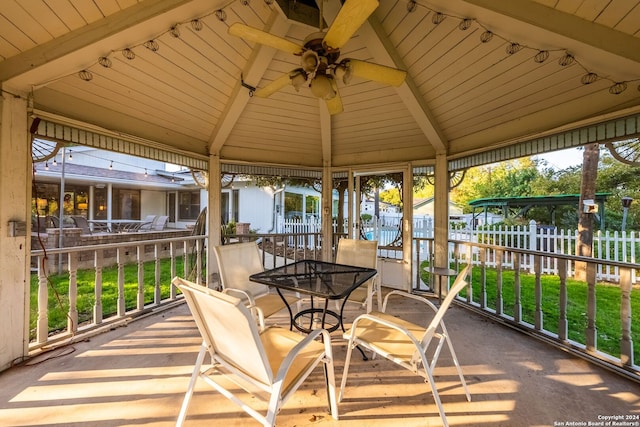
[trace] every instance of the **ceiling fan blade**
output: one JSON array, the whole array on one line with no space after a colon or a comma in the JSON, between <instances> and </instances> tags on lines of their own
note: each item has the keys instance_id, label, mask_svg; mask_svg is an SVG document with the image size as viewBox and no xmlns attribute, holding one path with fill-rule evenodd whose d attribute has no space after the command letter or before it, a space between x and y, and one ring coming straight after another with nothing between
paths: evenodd
<instances>
[{"instance_id":1,"label":"ceiling fan blade","mask_svg":"<svg viewBox=\"0 0 640 427\"><path fill-rule=\"evenodd\" d=\"M406 77L406 71L401 70L394 68L381 65L353 59L347 59L348 63L347 67L348 67L353 75L365 79L393 86L400 86L404 81Z\"/></svg>"},{"instance_id":2,"label":"ceiling fan blade","mask_svg":"<svg viewBox=\"0 0 640 427\"><path fill-rule=\"evenodd\" d=\"M336 94L333 98L326 100L326 104L330 115L334 115L343 112L343 106L339 93L336 92Z\"/></svg>"},{"instance_id":3,"label":"ceiling fan blade","mask_svg":"<svg viewBox=\"0 0 640 427\"><path fill-rule=\"evenodd\" d=\"M324 38L324 43L328 46L335 49L341 48L353 35L375 10L378 6L378 0L346 0L337 15L334 21L328 29Z\"/></svg>"},{"instance_id":4,"label":"ceiling fan blade","mask_svg":"<svg viewBox=\"0 0 640 427\"><path fill-rule=\"evenodd\" d=\"M257 89L254 94L256 97L265 98L280 90L291 83L290 73L285 73L267 85L262 88Z\"/></svg>"},{"instance_id":5,"label":"ceiling fan blade","mask_svg":"<svg viewBox=\"0 0 640 427\"><path fill-rule=\"evenodd\" d=\"M233 23L228 29L228 34L239 37L245 40L268 46L287 52L294 54L299 54L303 51L303 47L286 39L276 36L255 28L239 23Z\"/></svg>"},{"instance_id":6,"label":"ceiling fan blade","mask_svg":"<svg viewBox=\"0 0 640 427\"><path fill-rule=\"evenodd\" d=\"M343 113L344 109L342 106L342 100L340 97L340 92L338 92L338 87L335 82L335 80L331 80L332 84L331 84L337 95L330 99L324 100L327 104L327 108L332 116L335 114Z\"/></svg>"}]
</instances>

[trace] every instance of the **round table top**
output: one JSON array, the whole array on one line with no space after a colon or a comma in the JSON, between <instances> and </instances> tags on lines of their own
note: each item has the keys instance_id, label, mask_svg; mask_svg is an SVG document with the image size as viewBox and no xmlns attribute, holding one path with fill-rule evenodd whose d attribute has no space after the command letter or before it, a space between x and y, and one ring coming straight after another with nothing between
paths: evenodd
<instances>
[{"instance_id":1,"label":"round table top","mask_svg":"<svg viewBox=\"0 0 640 427\"><path fill-rule=\"evenodd\" d=\"M431 267L429 266L424 268L425 271L429 273L444 276L453 276L458 274L459 273L455 270L449 268L443 267Z\"/></svg>"}]
</instances>

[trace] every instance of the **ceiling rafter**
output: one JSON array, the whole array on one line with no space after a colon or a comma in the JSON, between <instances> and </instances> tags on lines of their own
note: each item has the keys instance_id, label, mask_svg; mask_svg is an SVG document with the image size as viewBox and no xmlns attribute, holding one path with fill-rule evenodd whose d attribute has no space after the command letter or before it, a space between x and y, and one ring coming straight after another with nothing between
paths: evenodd
<instances>
[{"instance_id":1,"label":"ceiling rafter","mask_svg":"<svg viewBox=\"0 0 640 427\"><path fill-rule=\"evenodd\" d=\"M439 127L428 106L419 92L418 88L409 74L407 74L404 83L395 89L402 101L410 112L436 152L446 152L448 149L448 145L443 133ZM373 14L366 23L359 30L360 35L366 38L367 42L367 47L379 63L405 70L407 69L399 54L389 41L382 26Z\"/></svg>"},{"instance_id":2,"label":"ceiling rafter","mask_svg":"<svg viewBox=\"0 0 640 427\"><path fill-rule=\"evenodd\" d=\"M542 29L590 47L595 48L609 55L614 55L636 63L640 62L640 39L605 26L556 9L545 6L537 2L531 1L505 2L490 0L461 0L465 3L479 7L486 10L527 24L534 28Z\"/></svg>"},{"instance_id":3,"label":"ceiling rafter","mask_svg":"<svg viewBox=\"0 0 640 427\"><path fill-rule=\"evenodd\" d=\"M96 45L100 49L107 52L117 45L114 40L130 40L130 35L138 35L142 32L141 25L148 25L156 32L158 26L155 20L167 19L168 14L174 20L181 15L188 17L214 8L210 1L202 0L159 0L154 2L142 2L102 19L40 45L6 60L0 63L0 81L7 81L15 78L17 81L10 82L10 86L18 87L22 86L22 81L33 81L46 82L69 74L86 61L86 49L96 50ZM216 3L223 4L222 0ZM31 76L35 73L36 77Z\"/></svg>"},{"instance_id":4,"label":"ceiling rafter","mask_svg":"<svg viewBox=\"0 0 640 427\"><path fill-rule=\"evenodd\" d=\"M222 116L214 130L209 141L209 153L218 153L222 148L249 101L250 97L248 89L242 86L241 78L249 85L255 87L266 71L276 52L276 49L259 44L256 44L250 57L244 69L242 76L238 76L238 81L228 102ZM290 22L284 15L279 7L275 7L264 29L263 30L277 36L284 37L290 28Z\"/></svg>"}]
</instances>

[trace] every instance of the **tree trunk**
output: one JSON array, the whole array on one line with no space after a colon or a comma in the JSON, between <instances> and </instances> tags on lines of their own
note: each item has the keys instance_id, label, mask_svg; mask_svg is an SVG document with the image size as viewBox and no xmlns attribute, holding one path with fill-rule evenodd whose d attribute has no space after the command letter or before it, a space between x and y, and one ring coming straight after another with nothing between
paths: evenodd
<instances>
[{"instance_id":1,"label":"tree trunk","mask_svg":"<svg viewBox=\"0 0 640 427\"><path fill-rule=\"evenodd\" d=\"M592 249L594 229L594 213L589 213L585 212L584 206L584 200L595 200L596 186L596 181L598 169L599 155L599 143L595 143L584 146L582 173L581 190L579 201L579 211L578 234L576 244L576 255L590 257L592 256ZM576 263L575 268L575 278L579 280L586 280L586 263ZM604 216L604 211L599 214Z\"/></svg>"}]
</instances>

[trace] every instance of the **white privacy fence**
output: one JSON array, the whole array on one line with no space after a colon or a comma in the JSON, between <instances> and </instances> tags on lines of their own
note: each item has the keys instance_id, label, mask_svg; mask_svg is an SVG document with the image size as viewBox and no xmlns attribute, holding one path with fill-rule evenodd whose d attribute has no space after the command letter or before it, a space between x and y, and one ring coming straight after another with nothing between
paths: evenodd
<instances>
[{"instance_id":1,"label":"white privacy fence","mask_svg":"<svg viewBox=\"0 0 640 427\"><path fill-rule=\"evenodd\" d=\"M449 240L486 244L494 246L544 252L552 254L576 255L577 230L565 230L547 226L539 226L533 220L528 226L495 226L490 229L462 229L450 228L449 233ZM640 234L634 231L626 232L605 230L596 232L593 238L593 257L603 260L636 264L640 253ZM379 242L381 256L393 258L402 256L394 253L393 247L397 247L396 252L401 251L401 217L385 217L361 223L361 237ZM283 223L283 233L321 233L321 225L319 221L308 222L291 221ZM413 229L413 239L432 239L434 235L433 220L429 217L414 218ZM596 271L598 280L618 282L619 272L616 267L601 264ZM542 270L543 274L558 274L557 260L552 257L544 257ZM430 258L429 245L418 244L419 259L426 260ZM533 271L533 261L524 260L523 269ZM342 232L334 221L333 228L334 233ZM633 284L638 283L640 280L634 271ZM573 271L573 265L569 265L570 271ZM452 252L452 263L454 257Z\"/></svg>"}]
</instances>

